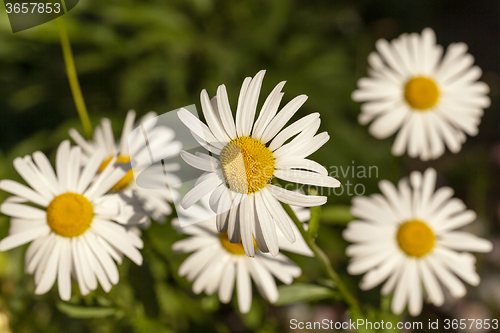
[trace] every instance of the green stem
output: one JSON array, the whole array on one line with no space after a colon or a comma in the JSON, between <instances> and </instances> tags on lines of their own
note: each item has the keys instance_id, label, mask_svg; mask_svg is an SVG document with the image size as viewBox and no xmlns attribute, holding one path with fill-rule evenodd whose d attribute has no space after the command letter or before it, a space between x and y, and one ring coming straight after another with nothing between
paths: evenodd
<instances>
[{"instance_id":1,"label":"green stem","mask_svg":"<svg viewBox=\"0 0 500 333\"><path fill-rule=\"evenodd\" d=\"M314 237L304 229L303 225L298 219L293 211L289 205L282 203L285 210L290 217L296 225L304 239L311 249L317 259L322 265L330 279L335 282L337 289L341 292L346 302L350 305L352 312L358 315L361 314L360 306L357 300L353 295L348 289L340 277L335 271L332 266L328 257L315 242ZM276 183L275 178L272 182Z\"/></svg>"},{"instance_id":2,"label":"green stem","mask_svg":"<svg viewBox=\"0 0 500 333\"><path fill-rule=\"evenodd\" d=\"M60 38L62 50L66 67L66 70L75 105L77 110L86 135L88 139L92 139L92 128L79 83L69 39L67 32L63 23L62 17L59 17L54 20L55 21Z\"/></svg>"}]
</instances>

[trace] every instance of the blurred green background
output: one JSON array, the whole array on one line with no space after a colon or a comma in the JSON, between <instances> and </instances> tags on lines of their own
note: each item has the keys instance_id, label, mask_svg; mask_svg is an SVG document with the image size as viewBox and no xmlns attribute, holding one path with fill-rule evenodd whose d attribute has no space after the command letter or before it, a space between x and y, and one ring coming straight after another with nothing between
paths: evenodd
<instances>
[{"instance_id":1,"label":"blurred green background","mask_svg":"<svg viewBox=\"0 0 500 333\"><path fill-rule=\"evenodd\" d=\"M316 1L262 0L225 1L205 0L81 0L77 7L63 17L70 37L83 93L94 127L104 115L112 119L115 133L119 135L127 109L135 109L140 115L152 110L160 114L195 102L199 108L199 93L205 87L212 97L219 84L225 84L234 110L242 80L267 68L260 103L278 82L287 80L283 105L297 95L305 94L310 97L295 118L314 112L321 112L321 130L329 132L331 140L312 157L332 170L356 166L376 166L379 174L367 179L338 174L342 184L352 183L351 194L331 195L325 208L318 243L329 256L333 264L361 300L377 309L380 305L379 287L364 293L357 289L358 277L350 277L344 272L347 262L341 232L349 218L347 211L355 184L366 195L378 192L377 182L383 178L395 182L413 170L431 166L439 170L438 184L454 187L456 194L480 217L468 230L494 241L493 253L478 257L478 269L483 281L478 288L469 288L466 299L449 301L441 309L426 305L419 318L404 317L400 320L421 321L450 318L500 318L500 242L498 225L500 170L499 114L498 103L500 87L500 2L491 0L474 1L430 0L362 0ZM289 331L289 320L342 320L347 317L343 305L330 299L295 303L280 307L270 305L255 292L250 314L241 315L230 305L220 305L216 296L194 295L188 282L176 274L179 265L186 256L171 253L170 245L182 237L167 224L153 226L144 232L144 265L138 268L127 260L120 267L120 283L108 294L98 290L86 297L79 297L76 285L71 303L60 302L56 288L46 295L35 297L33 277L25 274L23 268L24 247L0 254L0 333L7 323L12 332L166 332L193 331L236 332L255 331L262 332ZM404 32L419 32L426 27L434 28L439 43L445 46L452 42L464 41L484 73L482 80L490 85L492 104L485 112L478 136L467 140L460 154L447 153L436 161L425 163L407 157L395 158L389 153L393 138L381 141L373 138L356 122L360 105L349 99L358 78L366 75L366 58L378 38L391 39ZM0 178L21 180L11 165L14 158L42 150L53 160L55 149L72 126L82 131L69 87L54 21L13 35L6 12L0 13ZM290 255L306 272L297 282L321 284L322 273L314 259ZM0 238L8 234L8 218L0 216ZM0 202L8 194L0 192Z\"/></svg>"}]
</instances>

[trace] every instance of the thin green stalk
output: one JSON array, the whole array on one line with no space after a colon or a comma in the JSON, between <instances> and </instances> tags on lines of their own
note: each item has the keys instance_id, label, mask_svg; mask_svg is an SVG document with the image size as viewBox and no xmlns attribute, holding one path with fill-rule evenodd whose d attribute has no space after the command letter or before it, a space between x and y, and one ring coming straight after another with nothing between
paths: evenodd
<instances>
[{"instance_id":1,"label":"thin green stalk","mask_svg":"<svg viewBox=\"0 0 500 333\"><path fill-rule=\"evenodd\" d=\"M335 271L331 265L329 258L327 256L315 242L314 237L304 229L303 225L298 219L293 211L289 205L282 203L285 210L290 217L296 225L304 239L309 246L313 252L315 256L321 264L325 270L328 276L331 280L335 282L337 288L341 293L353 312L354 313L359 315L361 312L359 304L357 300L353 295L348 289L340 277ZM273 180L275 183L277 182Z\"/></svg>"},{"instance_id":2,"label":"thin green stalk","mask_svg":"<svg viewBox=\"0 0 500 333\"><path fill-rule=\"evenodd\" d=\"M61 3L62 4L64 13L67 13L67 8L65 2L65 0L62 0Z\"/></svg>"},{"instance_id":3,"label":"thin green stalk","mask_svg":"<svg viewBox=\"0 0 500 333\"><path fill-rule=\"evenodd\" d=\"M60 38L62 50L66 67L66 70L75 105L77 110L85 133L88 139L92 139L92 126L88 114L81 90L74 62L74 60L68 35L64 25L62 17L54 18Z\"/></svg>"}]
</instances>

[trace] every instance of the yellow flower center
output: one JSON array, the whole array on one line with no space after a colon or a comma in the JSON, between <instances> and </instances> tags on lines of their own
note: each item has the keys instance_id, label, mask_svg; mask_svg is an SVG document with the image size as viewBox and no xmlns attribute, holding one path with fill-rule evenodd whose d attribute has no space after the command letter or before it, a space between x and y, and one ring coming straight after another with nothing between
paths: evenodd
<instances>
[{"instance_id":1,"label":"yellow flower center","mask_svg":"<svg viewBox=\"0 0 500 333\"><path fill-rule=\"evenodd\" d=\"M237 255L244 255L246 254L243 246L241 241L241 239L239 243L232 243L229 241L227 233L219 233L219 236L221 244L228 252ZM258 248L254 238L253 242L254 244L254 248Z\"/></svg>"},{"instance_id":2,"label":"yellow flower center","mask_svg":"<svg viewBox=\"0 0 500 333\"><path fill-rule=\"evenodd\" d=\"M403 223L399 228L397 234L397 241L400 248L410 257L421 257L429 253L434 248L435 240L435 236L433 232L427 224L419 220L414 220Z\"/></svg>"},{"instance_id":3,"label":"yellow flower center","mask_svg":"<svg viewBox=\"0 0 500 333\"><path fill-rule=\"evenodd\" d=\"M404 91L404 98L413 109L421 110L425 110L430 108L434 106L437 102L440 94L437 86L435 82L431 79L424 77L416 77L411 79L406 83Z\"/></svg>"},{"instance_id":4,"label":"yellow flower center","mask_svg":"<svg viewBox=\"0 0 500 333\"><path fill-rule=\"evenodd\" d=\"M47 222L51 229L57 234L69 238L78 236L82 234L90 227L94 214L92 205L87 198L77 193L67 192L54 198L47 208Z\"/></svg>"},{"instance_id":5,"label":"yellow flower center","mask_svg":"<svg viewBox=\"0 0 500 333\"><path fill-rule=\"evenodd\" d=\"M260 140L246 136L242 136L230 141L222 150L220 158L224 178L228 187L234 191L245 194L250 193L257 192L266 186L273 176L274 172L274 157L272 153Z\"/></svg>"},{"instance_id":6,"label":"yellow flower center","mask_svg":"<svg viewBox=\"0 0 500 333\"><path fill-rule=\"evenodd\" d=\"M115 192L117 192L125 188L131 183L134 178L132 169L126 173L124 177L117 182L110 190L110 191ZM114 164L121 163L126 163L130 162L130 157L122 155L119 155L116 160ZM103 161L103 162L100 167L98 171L98 172L102 172L106 167L109 163L113 157L114 156L112 156Z\"/></svg>"}]
</instances>

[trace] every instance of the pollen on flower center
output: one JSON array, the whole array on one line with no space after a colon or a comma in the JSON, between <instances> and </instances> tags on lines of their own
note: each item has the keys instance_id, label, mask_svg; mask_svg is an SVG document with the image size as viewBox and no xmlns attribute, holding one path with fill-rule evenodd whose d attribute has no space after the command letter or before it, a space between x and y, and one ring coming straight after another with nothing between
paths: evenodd
<instances>
[{"instance_id":1,"label":"pollen on flower center","mask_svg":"<svg viewBox=\"0 0 500 333\"><path fill-rule=\"evenodd\" d=\"M260 140L246 136L242 136L231 141L221 150L220 159L224 178L227 186L236 192L245 194L250 193L257 192L265 187L274 174L274 165L275 161L272 153Z\"/></svg>"},{"instance_id":2,"label":"pollen on flower center","mask_svg":"<svg viewBox=\"0 0 500 333\"><path fill-rule=\"evenodd\" d=\"M119 180L110 190L110 191L115 192L117 192L127 187L131 182L134 179L132 170L129 170L122 179ZM114 164L121 163L126 163L130 162L130 157L122 155L119 155L116 160ZM102 172L106 167L109 163L113 157L112 155L111 157L110 157L103 161L98 171L98 172Z\"/></svg>"},{"instance_id":3,"label":"pollen on flower center","mask_svg":"<svg viewBox=\"0 0 500 333\"><path fill-rule=\"evenodd\" d=\"M225 249L230 253L237 255L244 255L246 254L243 246L241 241L241 239L239 243L232 243L229 241L227 233L219 233L219 237L221 244L223 247ZM257 245L254 239L254 248L257 248Z\"/></svg>"},{"instance_id":4,"label":"pollen on flower center","mask_svg":"<svg viewBox=\"0 0 500 333\"><path fill-rule=\"evenodd\" d=\"M406 84L404 90L404 97L408 104L414 109L420 110L424 110L428 109L432 107L437 103L440 93L438 88L436 84L432 79L424 77L416 77L409 80Z\"/></svg>"},{"instance_id":5,"label":"pollen on flower center","mask_svg":"<svg viewBox=\"0 0 500 333\"><path fill-rule=\"evenodd\" d=\"M78 236L82 234L90 227L94 214L93 207L89 200L83 196L77 193L67 192L54 198L47 208L47 222L51 229L57 234L69 238Z\"/></svg>"},{"instance_id":6,"label":"pollen on flower center","mask_svg":"<svg viewBox=\"0 0 500 333\"><path fill-rule=\"evenodd\" d=\"M397 241L399 246L408 256L415 257L421 257L427 254L434 248L435 240L435 234L427 224L419 220L413 220L401 224L397 233Z\"/></svg>"}]
</instances>

